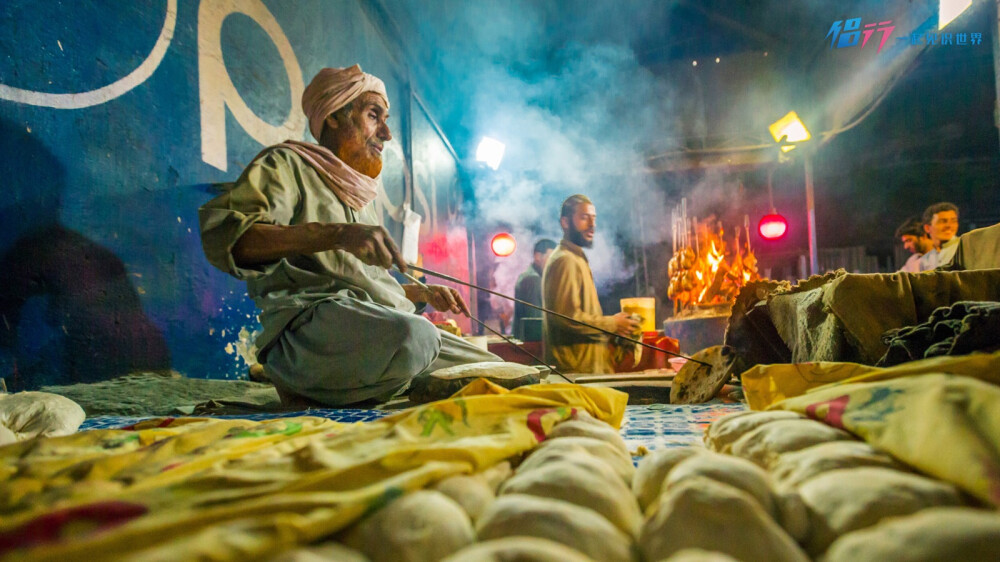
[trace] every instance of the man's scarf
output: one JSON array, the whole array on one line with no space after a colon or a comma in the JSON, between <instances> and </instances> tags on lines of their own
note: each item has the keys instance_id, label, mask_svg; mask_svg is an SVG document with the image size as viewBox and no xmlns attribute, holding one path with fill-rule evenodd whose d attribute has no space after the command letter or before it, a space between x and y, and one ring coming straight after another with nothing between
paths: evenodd
<instances>
[{"instance_id":1,"label":"man's scarf","mask_svg":"<svg viewBox=\"0 0 1000 562\"><path fill-rule=\"evenodd\" d=\"M326 117L345 106L365 92L371 91L380 94L384 99L388 109L388 99L384 83L379 78L363 72L358 64L347 68L323 68L306 88L302 97L302 108L308 119L310 131L316 139L320 139ZM329 149L320 145L301 141L289 140L276 146L290 149L299 155L303 160L314 168L326 186L343 202L358 212L378 196L379 179L361 173L345 163Z\"/></svg>"}]
</instances>

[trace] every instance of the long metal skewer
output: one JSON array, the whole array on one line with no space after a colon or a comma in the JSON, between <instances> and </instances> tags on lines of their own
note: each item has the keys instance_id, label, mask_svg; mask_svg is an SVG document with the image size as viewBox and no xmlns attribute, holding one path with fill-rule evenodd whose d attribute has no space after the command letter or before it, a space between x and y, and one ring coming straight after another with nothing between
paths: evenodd
<instances>
[{"instance_id":1,"label":"long metal skewer","mask_svg":"<svg viewBox=\"0 0 1000 562\"><path fill-rule=\"evenodd\" d=\"M516 302L548 314L553 315L594 330L659 352L678 357L712 368L712 365L685 355L665 350L647 343L600 328L558 312L550 310L532 303L491 290L453 277L407 263L407 267L419 272L472 288Z\"/></svg>"},{"instance_id":2,"label":"long metal skewer","mask_svg":"<svg viewBox=\"0 0 1000 562\"><path fill-rule=\"evenodd\" d=\"M514 342L498 331L495 330L479 319L469 314L468 317L482 327L488 330L498 336L511 345L517 350L526 354L543 366L549 369L557 375L562 376L562 373L557 370L554 366L549 365L544 361ZM415 277L403 271L402 275L417 285L425 289L430 290L428 286Z\"/></svg>"}]
</instances>

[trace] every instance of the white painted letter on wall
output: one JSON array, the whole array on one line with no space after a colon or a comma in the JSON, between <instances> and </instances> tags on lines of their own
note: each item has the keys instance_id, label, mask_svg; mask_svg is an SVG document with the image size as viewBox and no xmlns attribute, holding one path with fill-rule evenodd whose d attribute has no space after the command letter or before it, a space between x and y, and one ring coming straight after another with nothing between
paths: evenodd
<instances>
[{"instance_id":1,"label":"white painted letter on wall","mask_svg":"<svg viewBox=\"0 0 1000 562\"><path fill-rule=\"evenodd\" d=\"M198 50L202 156L203 161L223 171L227 171L226 114L227 106L241 127L255 140L265 146L278 143L287 139L302 139L306 120L299 105L304 88L302 72L288 39L273 16L260 0L207 0L200 3L198 15ZM291 111L283 124L275 126L264 121L249 108L236 89L225 66L221 45L221 31L224 20L233 13L240 13L248 16L261 26L277 47L289 80L291 100Z\"/></svg>"}]
</instances>

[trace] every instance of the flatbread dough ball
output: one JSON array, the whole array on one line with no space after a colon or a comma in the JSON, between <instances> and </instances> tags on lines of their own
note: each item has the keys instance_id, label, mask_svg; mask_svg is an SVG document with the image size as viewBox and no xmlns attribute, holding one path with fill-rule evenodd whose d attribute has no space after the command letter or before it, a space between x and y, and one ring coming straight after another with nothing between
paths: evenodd
<instances>
[{"instance_id":1,"label":"flatbread dough ball","mask_svg":"<svg viewBox=\"0 0 1000 562\"><path fill-rule=\"evenodd\" d=\"M624 482L623 477L607 462L582 449L550 447L536 450L518 466L517 473L527 472L551 463L565 461L585 468L606 482Z\"/></svg>"},{"instance_id":2,"label":"flatbread dough ball","mask_svg":"<svg viewBox=\"0 0 1000 562\"><path fill-rule=\"evenodd\" d=\"M810 531L805 547L810 554L819 555L838 537L853 531L869 527L888 517L909 515L930 507L945 506L959 506L963 503L959 492L951 485L921 476L879 467L864 467L860 468L835 470L813 477L800 486L799 493L809 513Z\"/></svg>"},{"instance_id":3,"label":"flatbread dough ball","mask_svg":"<svg viewBox=\"0 0 1000 562\"><path fill-rule=\"evenodd\" d=\"M642 516L637 501L627 486L619 479L607 479L589 469L584 465L565 460L548 463L528 471L520 471L503 485L500 491L501 496L508 494L523 494L560 500L591 509L602 515L610 522L631 536L635 537L642 522Z\"/></svg>"},{"instance_id":4,"label":"flatbread dough ball","mask_svg":"<svg viewBox=\"0 0 1000 562\"><path fill-rule=\"evenodd\" d=\"M959 508L932 508L907 517L893 518L872 527L844 535L832 544L826 554L825 562L856 562L864 560L904 560L908 562L935 562L943 560L953 560L965 562L995 562L1000 555L1000 516L997 512Z\"/></svg>"},{"instance_id":5,"label":"flatbread dough ball","mask_svg":"<svg viewBox=\"0 0 1000 562\"><path fill-rule=\"evenodd\" d=\"M778 514L769 475L757 465L737 457L711 452L699 455L693 455L679 463L665 478L663 487L667 490L687 480L697 477L704 477L730 485L748 494L755 499L768 515L773 516Z\"/></svg>"},{"instance_id":6,"label":"flatbread dough ball","mask_svg":"<svg viewBox=\"0 0 1000 562\"><path fill-rule=\"evenodd\" d=\"M347 545L360 550L374 562L429 562L436 561L459 550L474 541L475 534L469 519L462 507L440 492L428 490L420 490L400 497L361 521L346 534L344 541Z\"/></svg>"},{"instance_id":7,"label":"flatbread dough ball","mask_svg":"<svg viewBox=\"0 0 1000 562\"><path fill-rule=\"evenodd\" d=\"M446 558L441 562L592 562L591 558L565 545L552 541L535 537L515 536L482 542L470 546Z\"/></svg>"},{"instance_id":8,"label":"flatbread dough ball","mask_svg":"<svg viewBox=\"0 0 1000 562\"><path fill-rule=\"evenodd\" d=\"M445 479L433 485L431 489L440 492L453 500L462 507L473 523L477 520L480 515L495 498L494 492L483 477L476 475L456 475Z\"/></svg>"},{"instance_id":9,"label":"flatbread dough ball","mask_svg":"<svg viewBox=\"0 0 1000 562\"><path fill-rule=\"evenodd\" d=\"M484 513L477 524L477 534L480 540L488 540L520 535L548 539L571 547L596 560L611 562L630 562L632 558L632 542L629 536L617 528L596 512L564 501L521 494L509 494L498 497Z\"/></svg>"},{"instance_id":10,"label":"flatbread dough ball","mask_svg":"<svg viewBox=\"0 0 1000 562\"><path fill-rule=\"evenodd\" d=\"M498 463L478 473L477 476L483 479L495 495L500 486L506 479L510 477L513 472L510 462L505 460Z\"/></svg>"},{"instance_id":11,"label":"flatbread dough ball","mask_svg":"<svg viewBox=\"0 0 1000 562\"><path fill-rule=\"evenodd\" d=\"M268 562L327 562L333 560L340 562L369 562L369 559L359 552L338 543L331 542L320 545L300 548L282 553L271 558Z\"/></svg>"},{"instance_id":12,"label":"flatbread dough ball","mask_svg":"<svg viewBox=\"0 0 1000 562\"><path fill-rule=\"evenodd\" d=\"M693 455L707 451L700 447L678 447L656 452L642 459L639 463L632 481L632 492L636 497L642 510L646 510L661 494L663 481L668 474L677 464Z\"/></svg>"},{"instance_id":13,"label":"flatbread dough ball","mask_svg":"<svg viewBox=\"0 0 1000 562\"><path fill-rule=\"evenodd\" d=\"M738 562L735 558L721 552L698 549L684 549L672 555L668 558L660 562Z\"/></svg>"},{"instance_id":14,"label":"flatbread dough ball","mask_svg":"<svg viewBox=\"0 0 1000 562\"><path fill-rule=\"evenodd\" d=\"M727 484L699 476L687 479L668 489L658 501L658 508L644 524L640 535L639 546L645 560L663 560L685 549L694 548L722 552L737 559L750 561L763 560L778 562L789 561L804 562L808 559L795 542L764 510L757 501L746 493Z\"/></svg>"},{"instance_id":15,"label":"flatbread dough ball","mask_svg":"<svg viewBox=\"0 0 1000 562\"><path fill-rule=\"evenodd\" d=\"M774 421L796 419L804 419L798 413L787 411L780 410L776 411L745 411L727 415L715 421L707 428L704 438L704 442L709 449L723 453L729 453L733 443L745 434L763 425Z\"/></svg>"},{"instance_id":16,"label":"flatbread dough ball","mask_svg":"<svg viewBox=\"0 0 1000 562\"><path fill-rule=\"evenodd\" d=\"M836 441L820 444L780 455L770 467L771 477L783 488L795 488L811 478L831 470L875 466L905 470L904 466L888 455L879 452L863 441Z\"/></svg>"},{"instance_id":17,"label":"flatbread dough ball","mask_svg":"<svg viewBox=\"0 0 1000 562\"><path fill-rule=\"evenodd\" d=\"M605 424L603 426L598 424L579 420L569 420L560 423L555 426L548 435L546 439L552 439L570 437L587 437L605 441L621 451L625 456L630 456L627 445L617 431Z\"/></svg>"},{"instance_id":18,"label":"flatbread dough ball","mask_svg":"<svg viewBox=\"0 0 1000 562\"><path fill-rule=\"evenodd\" d=\"M82 407L72 400L63 396L44 392L27 391L9 394L0 393L0 426L8 429L0 437L0 444L27 440L35 437L66 436L76 432L87 416Z\"/></svg>"},{"instance_id":19,"label":"flatbread dough ball","mask_svg":"<svg viewBox=\"0 0 1000 562\"><path fill-rule=\"evenodd\" d=\"M776 498L777 514L775 519L796 542L802 543L808 537L809 529L809 519L808 512L802 499L798 492L793 490L786 490L777 492Z\"/></svg>"},{"instance_id":20,"label":"flatbread dough ball","mask_svg":"<svg viewBox=\"0 0 1000 562\"><path fill-rule=\"evenodd\" d=\"M564 437L557 439L551 439L544 441L537 447L536 451L548 450L581 451L588 453L606 463L629 485L632 480L635 470L630 456L614 446L604 441L588 437Z\"/></svg>"},{"instance_id":21,"label":"flatbread dough ball","mask_svg":"<svg viewBox=\"0 0 1000 562\"><path fill-rule=\"evenodd\" d=\"M732 454L749 460L765 468L769 468L781 454L804 449L822 443L856 439L849 433L814 420L803 419L771 421L745 434L732 444L731 450Z\"/></svg>"}]
</instances>

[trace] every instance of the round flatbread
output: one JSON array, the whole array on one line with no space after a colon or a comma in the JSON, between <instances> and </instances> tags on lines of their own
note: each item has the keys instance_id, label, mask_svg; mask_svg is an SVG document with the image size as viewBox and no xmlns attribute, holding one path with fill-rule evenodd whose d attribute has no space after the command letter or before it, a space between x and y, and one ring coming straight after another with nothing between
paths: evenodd
<instances>
[{"instance_id":1,"label":"round flatbread","mask_svg":"<svg viewBox=\"0 0 1000 562\"><path fill-rule=\"evenodd\" d=\"M497 385L510 389L532 384L538 384L540 380L540 370L531 366L508 362L478 362L438 369L427 375L414 377L411 382L409 398L414 403L425 403L448 398L460 390L469 383L479 378L484 378Z\"/></svg>"},{"instance_id":2,"label":"round flatbread","mask_svg":"<svg viewBox=\"0 0 1000 562\"><path fill-rule=\"evenodd\" d=\"M734 374L737 356L734 348L726 346L712 346L694 354L691 359L684 364L672 381L670 396L670 404L695 404L707 402L716 396L723 386Z\"/></svg>"}]
</instances>

